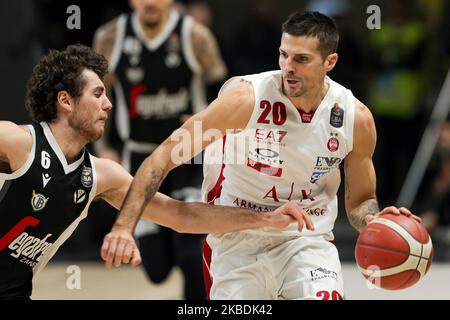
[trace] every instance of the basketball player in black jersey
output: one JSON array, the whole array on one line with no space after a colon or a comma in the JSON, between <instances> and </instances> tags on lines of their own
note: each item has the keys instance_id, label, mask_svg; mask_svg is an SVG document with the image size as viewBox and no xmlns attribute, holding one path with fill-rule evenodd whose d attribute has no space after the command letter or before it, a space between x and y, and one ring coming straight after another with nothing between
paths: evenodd
<instances>
[{"instance_id":1,"label":"basketball player in black jersey","mask_svg":"<svg viewBox=\"0 0 450 320\"><path fill-rule=\"evenodd\" d=\"M33 275L41 270L87 214L90 203L96 198L102 198L116 208L120 208L132 179L131 175L114 161L94 157L87 152L85 145L99 139L103 134L108 111L113 107L106 95L102 79L107 71L107 60L89 48L81 45L73 45L62 51L52 51L35 67L27 86L26 106L33 119L32 124L23 126L7 121L0 121L0 299L26 299L31 296ZM182 232L202 233L211 232L227 232L239 229L266 226L282 228L293 222L301 223L299 207L292 203L277 212L256 214L248 210L223 207L215 207L199 203L186 203L158 194L145 210L144 217L155 222ZM141 258L133 237L134 226L127 215L117 221L114 231L107 235L101 252L102 258L107 261L107 267L123 263L140 264Z\"/></svg>"},{"instance_id":2,"label":"basketball player in black jersey","mask_svg":"<svg viewBox=\"0 0 450 320\"><path fill-rule=\"evenodd\" d=\"M103 146L99 148L99 155L116 160L121 159L123 166L134 175L144 159L191 115L203 110L207 104L203 83L217 82L225 76L226 68L220 56L215 39L207 28L175 10L172 5L173 0L130 0L133 10L132 14L124 14L98 29L94 39L94 48L107 57L110 63L110 70L106 83L113 87L117 106L111 127L116 128L123 145L121 157L116 153L108 142L110 136L107 131ZM185 299L200 299L204 297L203 280L201 272L201 248L202 236L178 234L172 230L141 221L137 228L139 243L145 269L151 280L156 283L164 281L174 265L179 265L185 277ZM200 198L201 166L192 164L182 166L170 174L161 187L161 192L181 200Z\"/></svg>"}]
</instances>

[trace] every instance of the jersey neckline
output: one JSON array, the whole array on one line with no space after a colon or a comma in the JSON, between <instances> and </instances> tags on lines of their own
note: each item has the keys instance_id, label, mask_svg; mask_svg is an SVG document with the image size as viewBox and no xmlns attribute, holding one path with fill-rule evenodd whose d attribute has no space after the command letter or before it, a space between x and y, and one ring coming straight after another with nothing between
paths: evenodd
<instances>
[{"instance_id":1,"label":"jersey neckline","mask_svg":"<svg viewBox=\"0 0 450 320\"><path fill-rule=\"evenodd\" d=\"M42 127L46 138L51 147L57 156L60 162L66 175L76 170L84 160L84 156L85 152L82 152L82 154L79 159L69 165L66 158L65 157L50 128L46 122L41 122L40 124Z\"/></svg>"},{"instance_id":2,"label":"jersey neckline","mask_svg":"<svg viewBox=\"0 0 450 320\"><path fill-rule=\"evenodd\" d=\"M158 35L153 39L149 39L146 35L139 21L137 14L134 11L131 16L131 22L132 28L136 35L146 46L148 50L153 51L157 50L168 38L175 28L181 15L175 10L170 10L169 17L164 27Z\"/></svg>"},{"instance_id":3,"label":"jersey neckline","mask_svg":"<svg viewBox=\"0 0 450 320\"><path fill-rule=\"evenodd\" d=\"M322 111L322 109L326 106L332 95L333 85L333 81L326 75L325 80L329 85L327 92L317 108L309 113L302 113L307 114L312 114L310 122L304 122L301 115L302 111L296 108L289 98L286 96L282 90L281 81L281 73L277 83L278 88L281 92L282 96L289 108L295 110L295 115L297 119L297 123L299 124L314 125L318 116Z\"/></svg>"}]
</instances>

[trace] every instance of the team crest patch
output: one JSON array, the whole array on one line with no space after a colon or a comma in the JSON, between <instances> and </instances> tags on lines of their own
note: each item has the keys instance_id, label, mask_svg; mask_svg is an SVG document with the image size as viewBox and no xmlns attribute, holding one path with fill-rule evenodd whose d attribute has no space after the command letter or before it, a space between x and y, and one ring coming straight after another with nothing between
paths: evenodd
<instances>
[{"instance_id":1,"label":"team crest patch","mask_svg":"<svg viewBox=\"0 0 450 320\"><path fill-rule=\"evenodd\" d=\"M84 166L82 171L81 178L81 182L84 187L88 188L92 187L93 182L92 169L92 168Z\"/></svg>"},{"instance_id":2,"label":"team crest patch","mask_svg":"<svg viewBox=\"0 0 450 320\"><path fill-rule=\"evenodd\" d=\"M338 150L339 148L339 140L337 138L333 137L331 137L328 141L327 146L328 150L332 152L334 152Z\"/></svg>"},{"instance_id":3,"label":"team crest patch","mask_svg":"<svg viewBox=\"0 0 450 320\"><path fill-rule=\"evenodd\" d=\"M330 125L336 128L339 128L343 126L344 110L340 107L338 103L335 103L335 104L331 111L330 116Z\"/></svg>"},{"instance_id":4,"label":"team crest patch","mask_svg":"<svg viewBox=\"0 0 450 320\"><path fill-rule=\"evenodd\" d=\"M39 211L43 209L46 205L49 199L49 197L45 197L45 196L39 193L36 193L34 189L32 193L31 204L34 211Z\"/></svg>"}]
</instances>

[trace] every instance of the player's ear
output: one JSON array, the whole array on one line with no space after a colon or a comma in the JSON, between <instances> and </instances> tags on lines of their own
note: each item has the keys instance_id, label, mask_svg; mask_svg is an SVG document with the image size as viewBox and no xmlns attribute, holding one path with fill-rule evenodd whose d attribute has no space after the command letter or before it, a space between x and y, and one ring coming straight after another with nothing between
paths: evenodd
<instances>
[{"instance_id":1,"label":"player's ear","mask_svg":"<svg viewBox=\"0 0 450 320\"><path fill-rule=\"evenodd\" d=\"M329 72L334 68L338 60L338 54L336 53L332 53L326 57L325 62L326 71Z\"/></svg>"},{"instance_id":2,"label":"player's ear","mask_svg":"<svg viewBox=\"0 0 450 320\"><path fill-rule=\"evenodd\" d=\"M71 112L72 110L72 98L70 94L66 91L64 90L57 92L57 106L58 106L62 108L68 112Z\"/></svg>"}]
</instances>

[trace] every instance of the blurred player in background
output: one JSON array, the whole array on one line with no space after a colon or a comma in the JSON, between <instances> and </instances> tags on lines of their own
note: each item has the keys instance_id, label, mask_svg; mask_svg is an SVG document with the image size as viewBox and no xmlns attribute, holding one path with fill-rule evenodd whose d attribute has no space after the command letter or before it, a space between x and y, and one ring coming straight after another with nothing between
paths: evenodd
<instances>
[{"instance_id":1,"label":"blurred player in background","mask_svg":"<svg viewBox=\"0 0 450 320\"><path fill-rule=\"evenodd\" d=\"M110 73L106 81L107 87L113 87L117 108L111 128L116 127L120 139L123 144L120 157L112 147L109 131L98 148L98 154L122 162L131 174L135 173L144 159L155 150L160 143L192 115L204 109L207 104L204 87L204 83L214 83L226 76L226 70L213 35L206 27L174 9L172 0L131 0L132 13L123 15L99 28L95 35L94 46L96 50L106 56L110 63ZM202 237L197 235L183 235L166 228L142 221L137 225L137 235L145 269L151 280L157 283L164 281L174 265L179 265L185 277L185 299L199 299L204 298L203 282L201 272L201 247ZM189 201L200 199L201 166L191 164L182 166L170 174L165 182L161 187L161 191L178 199Z\"/></svg>"}]
</instances>

